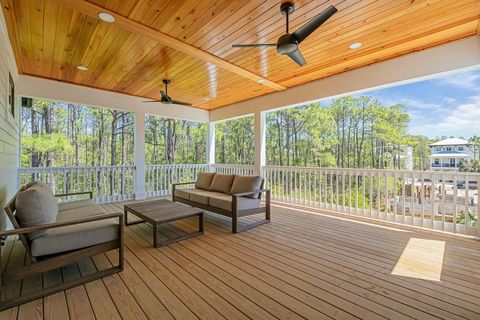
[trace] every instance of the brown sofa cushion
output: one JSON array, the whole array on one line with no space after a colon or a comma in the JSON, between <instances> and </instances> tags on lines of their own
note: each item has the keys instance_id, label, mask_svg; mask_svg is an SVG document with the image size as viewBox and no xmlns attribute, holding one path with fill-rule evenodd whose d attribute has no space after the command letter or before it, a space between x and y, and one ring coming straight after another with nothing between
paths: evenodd
<instances>
[{"instance_id":1,"label":"brown sofa cushion","mask_svg":"<svg viewBox=\"0 0 480 320\"><path fill-rule=\"evenodd\" d=\"M26 187L17 194L16 201L16 216L21 227L32 227L51 223L55 222L58 214L58 204L51 190L48 187L48 190L43 186L37 183L32 183L27 189ZM51 230L45 230L43 231L33 232L28 235L29 239L32 240L38 237L44 236L48 234Z\"/></svg>"},{"instance_id":2,"label":"brown sofa cushion","mask_svg":"<svg viewBox=\"0 0 480 320\"><path fill-rule=\"evenodd\" d=\"M208 205L208 201L209 197L214 196L223 195L223 193L216 192L203 190L199 189L193 189L189 190L185 190L186 193L188 193L189 199L191 201L206 205Z\"/></svg>"},{"instance_id":3,"label":"brown sofa cushion","mask_svg":"<svg viewBox=\"0 0 480 320\"><path fill-rule=\"evenodd\" d=\"M227 194L230 194L230 192L234 178L234 175L220 174L216 174L214 177L212 182L210 188L211 191L215 191Z\"/></svg>"},{"instance_id":4,"label":"brown sofa cushion","mask_svg":"<svg viewBox=\"0 0 480 320\"><path fill-rule=\"evenodd\" d=\"M184 199L189 200L189 193L186 191L190 190L194 190L192 189L175 189L175 191L174 195L177 197Z\"/></svg>"},{"instance_id":5,"label":"brown sofa cushion","mask_svg":"<svg viewBox=\"0 0 480 320\"><path fill-rule=\"evenodd\" d=\"M36 257L70 251L95 245L118 239L119 225L116 219L103 220L80 224L68 226L52 229L48 235L34 239L31 244L32 255ZM61 222L79 219L106 213L104 209L96 205L89 205L87 206L60 212L57 217L56 222Z\"/></svg>"},{"instance_id":6,"label":"brown sofa cushion","mask_svg":"<svg viewBox=\"0 0 480 320\"><path fill-rule=\"evenodd\" d=\"M247 176L235 175L235 176L230 192L232 194L247 192L258 190L260 190L263 180L263 178L259 176ZM254 194L252 195L244 196L253 199L258 199L260 194Z\"/></svg>"},{"instance_id":7,"label":"brown sofa cushion","mask_svg":"<svg viewBox=\"0 0 480 320\"><path fill-rule=\"evenodd\" d=\"M210 190L211 184L213 179L215 175L215 173L205 172L203 173L199 173L197 179L195 183L195 188L200 189L206 190Z\"/></svg>"},{"instance_id":8,"label":"brown sofa cushion","mask_svg":"<svg viewBox=\"0 0 480 320\"><path fill-rule=\"evenodd\" d=\"M230 211L232 210L232 195L223 195L221 196L215 196L209 197L209 204L210 206L219 208ZM242 197L237 197L237 210L244 210L256 208L260 206L260 199L254 199Z\"/></svg>"}]
</instances>

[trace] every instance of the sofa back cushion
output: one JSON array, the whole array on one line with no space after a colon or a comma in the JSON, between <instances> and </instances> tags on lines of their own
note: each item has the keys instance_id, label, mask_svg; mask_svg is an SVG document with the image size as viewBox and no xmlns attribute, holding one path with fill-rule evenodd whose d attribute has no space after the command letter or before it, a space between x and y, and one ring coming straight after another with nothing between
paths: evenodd
<instances>
[{"instance_id":1,"label":"sofa back cushion","mask_svg":"<svg viewBox=\"0 0 480 320\"><path fill-rule=\"evenodd\" d=\"M220 174L215 174L210 189L211 191L222 192L220 193L230 194L230 192L234 178L234 175Z\"/></svg>"},{"instance_id":2,"label":"sofa back cushion","mask_svg":"<svg viewBox=\"0 0 480 320\"><path fill-rule=\"evenodd\" d=\"M247 176L235 175L231 190L230 191L231 194L260 190L263 182L263 178L259 176ZM259 199L259 194L250 195L244 197L255 199Z\"/></svg>"},{"instance_id":3,"label":"sofa back cushion","mask_svg":"<svg viewBox=\"0 0 480 320\"><path fill-rule=\"evenodd\" d=\"M197 179L195 183L195 188L200 189L206 190L210 190L211 184L213 179L215 175L215 173L205 172L203 173L199 173Z\"/></svg>"},{"instance_id":4,"label":"sofa back cushion","mask_svg":"<svg viewBox=\"0 0 480 320\"><path fill-rule=\"evenodd\" d=\"M20 226L23 227L32 227L51 223L55 223L58 213L58 204L51 190L50 189L38 184L32 184L27 188L25 188L18 193L15 201L16 209L16 217ZM28 235L29 239L32 240L38 237L43 236L49 233L49 230L43 230L45 231L33 232Z\"/></svg>"}]
</instances>

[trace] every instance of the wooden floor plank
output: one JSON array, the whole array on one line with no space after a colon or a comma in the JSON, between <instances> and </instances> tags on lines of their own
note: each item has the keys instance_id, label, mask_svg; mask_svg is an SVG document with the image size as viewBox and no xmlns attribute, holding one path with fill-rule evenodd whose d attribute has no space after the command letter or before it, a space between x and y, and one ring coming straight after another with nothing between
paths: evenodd
<instances>
[{"instance_id":1,"label":"wooden floor plank","mask_svg":"<svg viewBox=\"0 0 480 320\"><path fill-rule=\"evenodd\" d=\"M433 299L426 299L431 304L422 304L420 310L408 306L418 304L418 300L424 297L411 290L399 290L406 295L404 296L394 292L401 287L377 280L365 274L360 273L356 270L344 268L338 265L318 260L313 262L302 257L278 248L273 245L267 245L248 237L246 233L234 236L217 235L220 229L216 226L209 224L210 230L215 229L215 234L209 232L205 238L211 238L210 243L214 245L218 243L229 247L228 251L235 252L237 257L247 255L263 261L292 274L301 277L308 281L315 283L315 279L308 277L313 276L323 280L327 280L331 283L360 294L389 307L396 306L389 300L379 300L375 296L376 294L381 295L400 302L401 304L397 304L403 311L421 318L427 319L430 316L421 310L425 310L436 316L442 316L446 319L451 319L460 318L453 313L442 311L437 305L439 300ZM369 291L359 292L357 288L362 288ZM410 298L411 295L414 299Z\"/></svg>"},{"instance_id":2,"label":"wooden floor plank","mask_svg":"<svg viewBox=\"0 0 480 320\"><path fill-rule=\"evenodd\" d=\"M248 300L238 294L233 293L231 289L206 273L189 261L177 254L170 247L166 247L154 253L155 258L173 273L175 273L180 280L184 281L191 289L200 294L208 297L209 303L225 316L227 319L248 319L248 314L251 318L262 319L274 318L255 304ZM136 228L140 236L147 242L148 234L145 238L145 234L141 229ZM235 301L234 306L227 301ZM243 314L240 310L244 310L247 315ZM138 236L137 241L142 241ZM235 309L236 305L240 309ZM215 289L210 288L212 285Z\"/></svg>"},{"instance_id":3,"label":"wooden floor plank","mask_svg":"<svg viewBox=\"0 0 480 320\"><path fill-rule=\"evenodd\" d=\"M82 285L67 290L65 291L67 302L67 306L69 311L69 315L71 319L95 319L95 315L86 291L84 285ZM62 270L62 276L64 281L70 281L79 277L80 277L80 272L76 263L73 263L61 268Z\"/></svg>"},{"instance_id":4,"label":"wooden floor plank","mask_svg":"<svg viewBox=\"0 0 480 320\"><path fill-rule=\"evenodd\" d=\"M234 319L242 320L253 319L420 319L424 320L445 319L480 319L480 242L463 237L391 224L375 223L366 219L297 206L273 205L272 210L272 222L238 234L231 234L231 219L207 212L205 219L206 234L156 249L152 247L152 227L146 223L127 227L125 231L125 271L1 312L0 319ZM46 273L2 288L2 296L14 296L97 272L117 263L118 252L112 251ZM10 238L2 249L2 260L0 268L12 270L28 262L22 242ZM160 226L160 237L171 238L192 230L197 222L192 218ZM132 201L123 201L101 205L109 212L122 212L124 204ZM393 273L400 264L404 271L413 270L412 277ZM241 218L242 225L254 221L258 217ZM413 255L400 262L407 249L413 250ZM430 275L439 275L438 280L427 280ZM444 249L442 259L438 259L439 248Z\"/></svg>"},{"instance_id":5,"label":"wooden floor plank","mask_svg":"<svg viewBox=\"0 0 480 320\"><path fill-rule=\"evenodd\" d=\"M172 320L174 319L167 309L143 281L127 261L126 263L124 272L120 273L121 278L130 292L138 303L142 310L149 319L159 319ZM111 263L116 263L118 260L118 253L111 251L107 255Z\"/></svg>"},{"instance_id":6,"label":"wooden floor plank","mask_svg":"<svg viewBox=\"0 0 480 320\"><path fill-rule=\"evenodd\" d=\"M44 318L47 319L58 320L69 319L69 316L65 292L58 292L58 293L48 296L43 299L44 314ZM50 271L43 274L43 283L44 287L48 287L60 284L63 280L62 278L62 274L60 269L56 269Z\"/></svg>"}]
</instances>

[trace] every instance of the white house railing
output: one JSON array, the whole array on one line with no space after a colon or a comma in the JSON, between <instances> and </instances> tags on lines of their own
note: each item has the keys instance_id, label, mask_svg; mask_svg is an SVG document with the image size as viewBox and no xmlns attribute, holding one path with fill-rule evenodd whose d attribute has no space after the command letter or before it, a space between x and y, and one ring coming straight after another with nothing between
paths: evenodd
<instances>
[{"instance_id":1,"label":"white house railing","mask_svg":"<svg viewBox=\"0 0 480 320\"><path fill-rule=\"evenodd\" d=\"M135 166L93 166L89 167L50 167L18 168L18 186L26 184L34 180L39 180L48 184L52 189L55 194L59 194L92 191L94 199L98 202L106 202L133 199L135 191L134 182Z\"/></svg>"},{"instance_id":2,"label":"white house railing","mask_svg":"<svg viewBox=\"0 0 480 320\"><path fill-rule=\"evenodd\" d=\"M262 168L262 173L266 180L266 187L272 190L272 199L281 202L331 210L384 221L470 235L480 235L480 204L479 197L480 174L455 172L412 171L310 168L300 167L285 167L267 166Z\"/></svg>"}]
</instances>

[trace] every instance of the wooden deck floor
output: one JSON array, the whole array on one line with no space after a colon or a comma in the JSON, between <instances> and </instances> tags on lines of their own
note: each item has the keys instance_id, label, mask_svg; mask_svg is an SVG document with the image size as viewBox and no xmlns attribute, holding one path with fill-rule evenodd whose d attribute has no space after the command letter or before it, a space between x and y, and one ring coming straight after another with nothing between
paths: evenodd
<instances>
[{"instance_id":1,"label":"wooden deck floor","mask_svg":"<svg viewBox=\"0 0 480 320\"><path fill-rule=\"evenodd\" d=\"M206 218L206 235L198 237L158 249L152 248L152 228L145 223L126 228L126 268L123 273L107 277L0 313L0 319L248 319L357 319L480 319L480 242L449 235L411 229L375 225L311 211L275 206L272 212L272 223L236 235L230 234L230 223L218 215L208 214ZM115 260L115 252L63 268L9 289L26 292L46 283L83 275L105 267ZM4 249L2 268L14 268L25 260L25 254L20 241L10 241ZM183 232L194 227L194 220L186 220L179 223L166 225L161 231L167 236ZM110 212L122 211L122 202L103 205Z\"/></svg>"}]
</instances>

